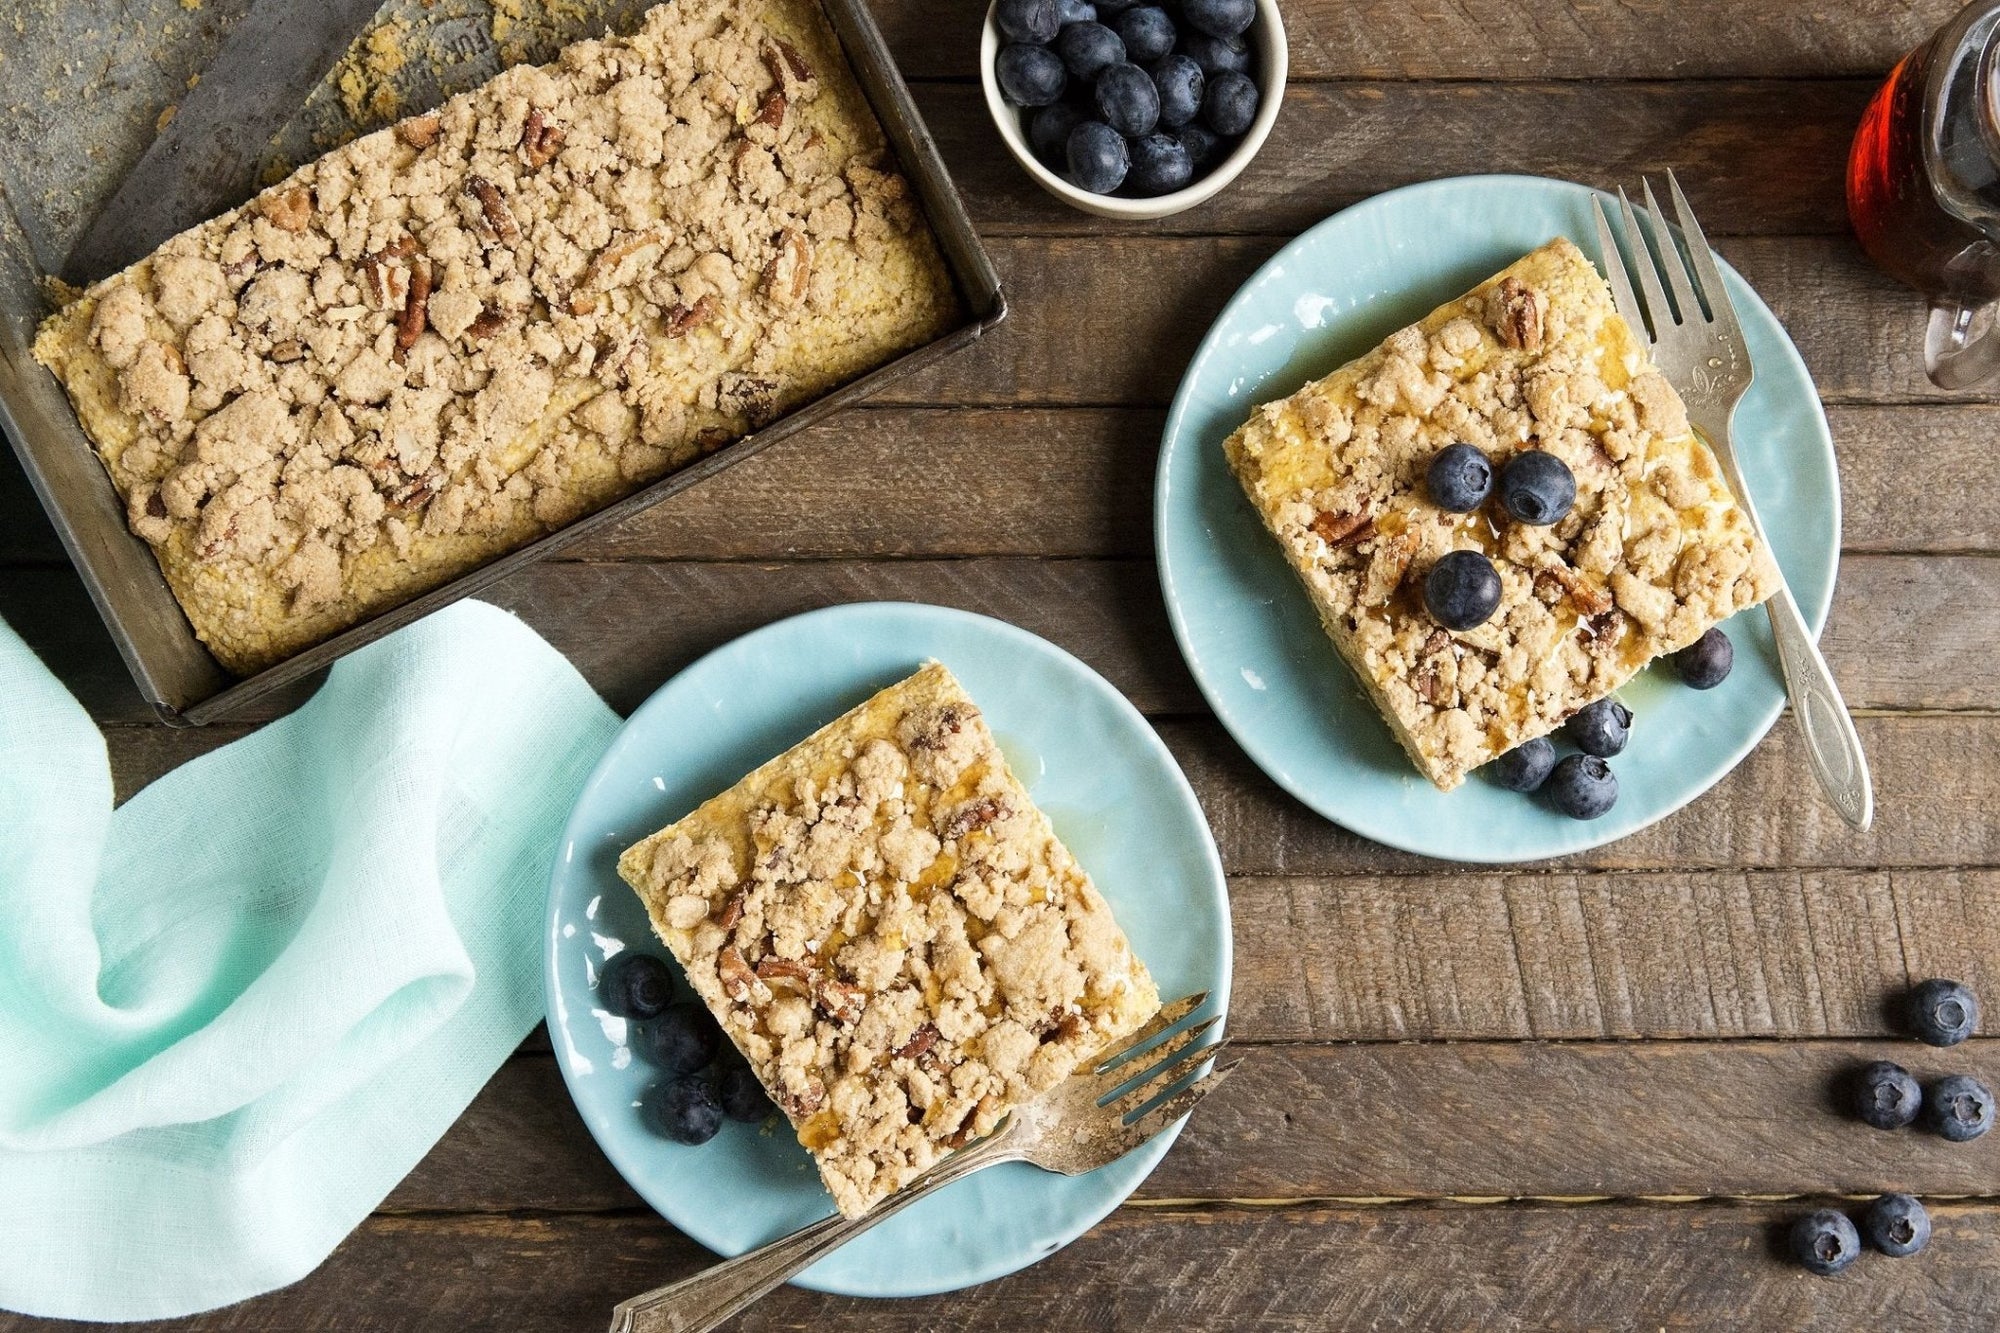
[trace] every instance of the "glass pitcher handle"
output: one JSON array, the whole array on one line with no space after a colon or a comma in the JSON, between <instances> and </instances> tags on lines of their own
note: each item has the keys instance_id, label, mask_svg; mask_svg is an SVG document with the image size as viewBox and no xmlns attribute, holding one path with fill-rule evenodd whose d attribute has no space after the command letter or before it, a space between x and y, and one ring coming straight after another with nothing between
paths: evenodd
<instances>
[{"instance_id":1,"label":"glass pitcher handle","mask_svg":"<svg viewBox=\"0 0 2000 1333\"><path fill-rule=\"evenodd\" d=\"M1981 301L1948 295L1933 297L1926 333L1924 358L1927 372L1934 385L1949 390L1968 389L2000 375L2000 301ZM1992 290L1991 276L2000 266L2000 251L1983 239L1961 251L1946 268L1947 275L1962 280L1976 274L1984 280L1966 285Z\"/></svg>"}]
</instances>

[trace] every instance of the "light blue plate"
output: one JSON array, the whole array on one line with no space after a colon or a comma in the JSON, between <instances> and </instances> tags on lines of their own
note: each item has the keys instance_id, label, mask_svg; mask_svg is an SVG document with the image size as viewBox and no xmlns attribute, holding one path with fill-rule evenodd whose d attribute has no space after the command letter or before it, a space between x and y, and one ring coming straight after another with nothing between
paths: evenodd
<instances>
[{"instance_id":1,"label":"light blue plate","mask_svg":"<svg viewBox=\"0 0 2000 1333\"><path fill-rule=\"evenodd\" d=\"M1784 694L1767 618L1760 608L1726 625L1738 652L1732 676L1716 690L1694 692L1655 668L1619 692L1637 716L1630 748L1613 762L1622 794L1613 812L1593 822L1574 822L1476 775L1454 793L1442 794L1417 773L1324 635L1304 594L1226 465L1220 444L1259 405L1328 373L1560 233L1599 258L1586 186L1532 177L1488 176L1443 180L1386 193L1328 219L1280 250L1233 298L1197 351L1167 420L1156 485L1156 540L1165 598L1180 646L1202 690L1224 724L1264 772L1308 806L1358 834L1409 851L1457 861L1507 863L1557 856L1612 842L1669 815L1716 783L1760 740L1783 708ZM1757 373L1735 423L1741 462L1784 574L1815 634L1827 615L1838 561L1841 504L1831 438L1810 375L1777 320L1733 268L1723 267Z\"/></svg>"},{"instance_id":2,"label":"light blue plate","mask_svg":"<svg viewBox=\"0 0 2000 1333\"><path fill-rule=\"evenodd\" d=\"M623 1177L673 1224L712 1250L732 1257L833 1211L808 1158L780 1117L767 1128L731 1122L712 1142L694 1149L670 1143L644 1127L637 1103L656 1075L626 1044L626 1023L599 1008L593 990L598 967L621 948L638 946L665 957L635 896L615 873L618 854L932 657L946 663L981 707L1017 774L1096 882L1165 996L1230 993L1232 933L1219 856L1195 797L1163 743L1122 695L1074 657L1021 629L966 612L908 604L860 604L818 611L776 623L716 650L667 683L632 715L588 780L566 830L551 886L546 957L549 1027L558 1062L587 1126ZM801 1286L849 1295L914 1297L1002 1277L1058 1250L1112 1210L1143 1180L1178 1135L1177 1126L1111 1166L1070 1179L1015 1163L983 1171L882 1224L801 1275Z\"/></svg>"}]
</instances>

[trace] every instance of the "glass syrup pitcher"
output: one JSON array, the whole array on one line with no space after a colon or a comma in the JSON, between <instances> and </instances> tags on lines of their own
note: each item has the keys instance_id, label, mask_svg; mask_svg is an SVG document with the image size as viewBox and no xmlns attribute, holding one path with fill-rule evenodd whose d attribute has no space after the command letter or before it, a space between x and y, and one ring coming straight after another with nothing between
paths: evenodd
<instances>
[{"instance_id":1,"label":"glass syrup pitcher","mask_svg":"<svg viewBox=\"0 0 2000 1333\"><path fill-rule=\"evenodd\" d=\"M1926 332L1925 365L1932 381L1945 389L1964 389L2000 374L2000 67L2000 0L1979 0L1964 9L1929 41L1898 64L1866 110L1850 154L1847 187L1850 217L1865 251L1883 270L1931 298L1931 312Z\"/></svg>"}]
</instances>

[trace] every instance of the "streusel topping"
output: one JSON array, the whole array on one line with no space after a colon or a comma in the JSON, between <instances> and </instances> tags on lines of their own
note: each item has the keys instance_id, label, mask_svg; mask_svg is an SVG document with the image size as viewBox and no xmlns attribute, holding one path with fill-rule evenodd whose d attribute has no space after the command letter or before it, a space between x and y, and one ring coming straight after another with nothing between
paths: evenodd
<instances>
[{"instance_id":1,"label":"streusel topping","mask_svg":"<svg viewBox=\"0 0 2000 1333\"><path fill-rule=\"evenodd\" d=\"M639 891L665 940L794 1125L843 1211L858 1214L954 1148L990 1131L1008 1110L1055 1085L1083 1058L1151 1016L1158 996L1103 900L1008 769L979 712L942 667L934 665L858 709L621 858L621 873Z\"/></svg>"}]
</instances>

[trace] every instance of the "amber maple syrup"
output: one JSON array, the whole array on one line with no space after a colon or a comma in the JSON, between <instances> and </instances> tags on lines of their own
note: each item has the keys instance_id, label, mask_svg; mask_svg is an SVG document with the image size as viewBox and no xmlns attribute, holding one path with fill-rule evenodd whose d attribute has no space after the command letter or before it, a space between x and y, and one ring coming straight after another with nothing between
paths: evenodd
<instances>
[{"instance_id":1,"label":"amber maple syrup","mask_svg":"<svg viewBox=\"0 0 2000 1333\"><path fill-rule=\"evenodd\" d=\"M1933 315L1927 343L1927 366L1938 383L1958 388L2000 371L2000 337L1995 337L1994 303L2000 300L2000 0L1982 0L1960 12L1933 40L1901 61L1868 106L1850 153L1847 183L1849 212L1858 237L1871 259L1891 275L1933 298Z\"/></svg>"}]
</instances>

